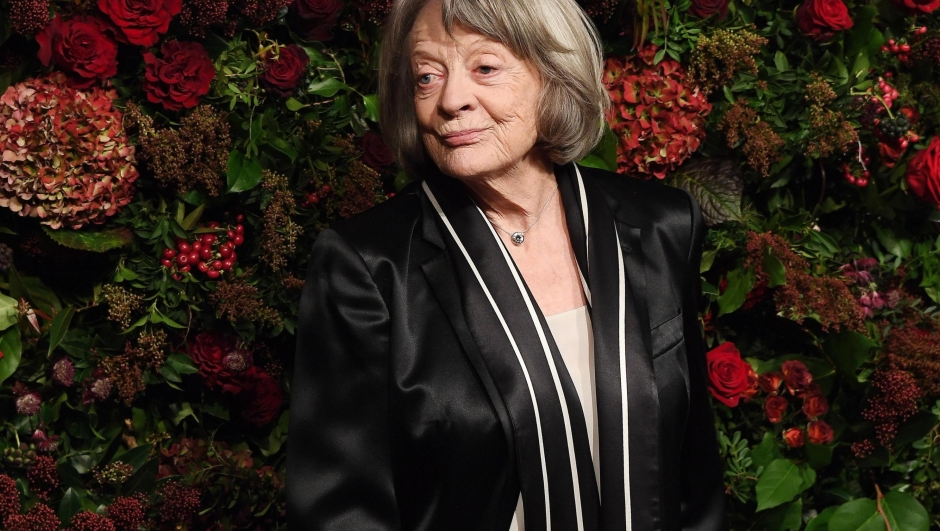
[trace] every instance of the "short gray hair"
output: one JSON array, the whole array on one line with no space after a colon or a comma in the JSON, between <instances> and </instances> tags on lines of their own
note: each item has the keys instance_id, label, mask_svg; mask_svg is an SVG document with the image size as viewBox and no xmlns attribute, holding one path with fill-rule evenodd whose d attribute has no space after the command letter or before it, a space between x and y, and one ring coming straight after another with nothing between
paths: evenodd
<instances>
[{"instance_id":1,"label":"short gray hair","mask_svg":"<svg viewBox=\"0 0 940 531\"><path fill-rule=\"evenodd\" d=\"M532 63L540 74L542 81L537 125L538 143L554 163L563 164L583 158L598 144L604 132L604 116L610 104L609 96L602 82L603 60L602 44L595 25L574 0L442 0L444 25L449 32L456 22L505 45L517 56ZM411 32L420 10L431 0L397 0L386 22L379 64L379 86L380 122L385 140L399 164L415 178L428 168L429 160L418 127L414 103L414 82L411 61Z\"/></svg>"}]
</instances>

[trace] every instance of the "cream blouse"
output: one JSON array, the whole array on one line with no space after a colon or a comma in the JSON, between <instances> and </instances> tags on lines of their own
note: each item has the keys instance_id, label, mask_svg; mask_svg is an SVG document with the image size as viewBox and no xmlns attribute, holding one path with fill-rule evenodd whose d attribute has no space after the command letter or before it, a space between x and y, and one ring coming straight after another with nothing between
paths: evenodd
<instances>
[{"instance_id":1,"label":"cream blouse","mask_svg":"<svg viewBox=\"0 0 940 531\"><path fill-rule=\"evenodd\" d=\"M595 392L593 341L590 315L585 305L576 309L545 317L552 335L578 394L584 414L596 477L599 483L599 452L597 430L597 414ZM514 516L508 531L524 531L524 523L523 502L520 494Z\"/></svg>"}]
</instances>

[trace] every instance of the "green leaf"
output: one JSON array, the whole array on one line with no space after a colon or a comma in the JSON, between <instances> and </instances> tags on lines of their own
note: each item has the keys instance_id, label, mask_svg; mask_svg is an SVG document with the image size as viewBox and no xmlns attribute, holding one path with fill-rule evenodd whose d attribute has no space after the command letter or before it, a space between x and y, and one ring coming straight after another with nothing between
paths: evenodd
<instances>
[{"instance_id":1,"label":"green leaf","mask_svg":"<svg viewBox=\"0 0 940 531\"><path fill-rule=\"evenodd\" d=\"M759 515L754 525L750 529L765 531L780 531L797 530L801 527L802 521L802 499L797 499L791 503L785 504L768 510Z\"/></svg>"},{"instance_id":2,"label":"green leaf","mask_svg":"<svg viewBox=\"0 0 940 531\"><path fill-rule=\"evenodd\" d=\"M747 295L755 285L755 274L753 270L749 269L746 270L738 268L728 273L727 278L727 289L718 297L719 311L719 316L735 311L741 307L745 301Z\"/></svg>"},{"instance_id":3,"label":"green leaf","mask_svg":"<svg viewBox=\"0 0 940 531\"><path fill-rule=\"evenodd\" d=\"M816 517L809 521L804 531L828 531L828 524L837 508L835 507L828 507L818 514Z\"/></svg>"},{"instance_id":4,"label":"green leaf","mask_svg":"<svg viewBox=\"0 0 940 531\"><path fill-rule=\"evenodd\" d=\"M307 92L324 97L331 97L341 90L350 88L346 84L334 78L326 78L321 80L317 80L311 83L307 88Z\"/></svg>"},{"instance_id":5,"label":"green leaf","mask_svg":"<svg viewBox=\"0 0 940 531\"><path fill-rule=\"evenodd\" d=\"M292 97L291 97L286 100L285 104L288 110L296 112L304 108L305 106L304 104Z\"/></svg>"},{"instance_id":6,"label":"green leaf","mask_svg":"<svg viewBox=\"0 0 940 531\"><path fill-rule=\"evenodd\" d=\"M776 257L769 253L765 253L762 265L763 269L769 275L768 283L768 287L771 288L787 284L786 283L786 269L783 263Z\"/></svg>"},{"instance_id":7,"label":"green leaf","mask_svg":"<svg viewBox=\"0 0 940 531\"><path fill-rule=\"evenodd\" d=\"M58 515L60 521L67 524L82 508L81 499L77 491L73 488L69 488L65 493L59 506Z\"/></svg>"},{"instance_id":8,"label":"green leaf","mask_svg":"<svg viewBox=\"0 0 940 531\"><path fill-rule=\"evenodd\" d=\"M756 485L757 507L758 512L767 509L792 501L803 489L804 476L799 467L793 462L787 459L776 459L765 468Z\"/></svg>"},{"instance_id":9,"label":"green leaf","mask_svg":"<svg viewBox=\"0 0 940 531\"><path fill-rule=\"evenodd\" d=\"M832 515L828 524L828 531L885 531L885 525L884 520L878 512L875 501L865 498L848 502L840 506Z\"/></svg>"},{"instance_id":10,"label":"green leaf","mask_svg":"<svg viewBox=\"0 0 940 531\"><path fill-rule=\"evenodd\" d=\"M139 468L128 480L124 486L124 494L131 494L137 492L150 493L153 488L159 468L159 458L155 457Z\"/></svg>"},{"instance_id":11,"label":"green leaf","mask_svg":"<svg viewBox=\"0 0 940 531\"><path fill-rule=\"evenodd\" d=\"M785 72L789 70L790 66L788 60L783 52L778 50L775 54L774 60L776 68L780 72Z\"/></svg>"},{"instance_id":12,"label":"green leaf","mask_svg":"<svg viewBox=\"0 0 940 531\"><path fill-rule=\"evenodd\" d=\"M365 108L367 112L366 116L370 121L378 123L379 119L379 109L378 102L376 94L370 94L363 97Z\"/></svg>"},{"instance_id":13,"label":"green leaf","mask_svg":"<svg viewBox=\"0 0 940 531\"><path fill-rule=\"evenodd\" d=\"M0 384L15 372L19 365L21 360L22 348L19 330L15 327L7 329L0 339L0 351L3 355L0 359Z\"/></svg>"},{"instance_id":14,"label":"green leaf","mask_svg":"<svg viewBox=\"0 0 940 531\"><path fill-rule=\"evenodd\" d=\"M885 495L881 502L882 509L892 531L929 531L930 521L927 511L918 501L907 493L893 491Z\"/></svg>"},{"instance_id":15,"label":"green leaf","mask_svg":"<svg viewBox=\"0 0 940 531\"><path fill-rule=\"evenodd\" d=\"M55 242L66 247L79 250L102 253L129 245L133 240L133 232L128 228L124 227L106 230L95 231L83 229L79 230L60 229L54 230L44 226L45 233Z\"/></svg>"},{"instance_id":16,"label":"green leaf","mask_svg":"<svg viewBox=\"0 0 940 531\"><path fill-rule=\"evenodd\" d=\"M165 364L159 368L160 374L169 382L181 383L182 380L178 372L171 365Z\"/></svg>"},{"instance_id":17,"label":"green leaf","mask_svg":"<svg viewBox=\"0 0 940 531\"><path fill-rule=\"evenodd\" d=\"M123 462L132 466L135 471L139 470L147 461L153 446L152 444L145 444L131 449L115 457L115 459Z\"/></svg>"},{"instance_id":18,"label":"green leaf","mask_svg":"<svg viewBox=\"0 0 940 531\"><path fill-rule=\"evenodd\" d=\"M16 299L26 299L33 307L38 309L48 315L53 315L62 309L61 303L56 293L44 284L39 278L33 277L23 277L13 268L9 269L10 296Z\"/></svg>"},{"instance_id":19,"label":"green leaf","mask_svg":"<svg viewBox=\"0 0 940 531\"><path fill-rule=\"evenodd\" d=\"M758 468L766 467L775 460L783 457L776 439L772 432L765 432L762 441L757 446L753 447L750 454L754 465Z\"/></svg>"},{"instance_id":20,"label":"green leaf","mask_svg":"<svg viewBox=\"0 0 940 531\"><path fill-rule=\"evenodd\" d=\"M262 168L260 164L257 160L251 158L247 158L239 151L236 150L231 152L228 164L227 181L229 193L235 193L250 190L254 188L260 183L262 175L261 172Z\"/></svg>"},{"instance_id":21,"label":"green leaf","mask_svg":"<svg viewBox=\"0 0 940 531\"><path fill-rule=\"evenodd\" d=\"M830 334L826 339L823 345L824 351L841 371L854 377L857 369L864 363L872 359L872 350L876 345L871 339L857 332L851 331L842 331L835 334Z\"/></svg>"},{"instance_id":22,"label":"green leaf","mask_svg":"<svg viewBox=\"0 0 940 531\"><path fill-rule=\"evenodd\" d=\"M892 230L875 226L875 230L880 243L887 251L895 256L905 259L909 257L913 249L912 243L908 240L898 239Z\"/></svg>"},{"instance_id":23,"label":"green leaf","mask_svg":"<svg viewBox=\"0 0 940 531\"><path fill-rule=\"evenodd\" d=\"M198 369L195 365L191 358L184 354L177 352L175 352L167 358L166 363L168 363L180 374L191 374L198 373Z\"/></svg>"},{"instance_id":24,"label":"green leaf","mask_svg":"<svg viewBox=\"0 0 940 531\"><path fill-rule=\"evenodd\" d=\"M612 171L605 161L598 156L594 154L589 154L578 162L578 164L585 167L596 168Z\"/></svg>"},{"instance_id":25,"label":"green leaf","mask_svg":"<svg viewBox=\"0 0 940 531\"><path fill-rule=\"evenodd\" d=\"M697 159L683 166L669 177L667 184L687 190L699 202L705 223L712 226L725 221L743 221L741 203L744 185L739 164L729 159Z\"/></svg>"},{"instance_id":26,"label":"green leaf","mask_svg":"<svg viewBox=\"0 0 940 531\"><path fill-rule=\"evenodd\" d=\"M268 145L269 145L278 151L288 156L291 163L294 163L299 153L287 141L278 137L276 137L268 141Z\"/></svg>"},{"instance_id":27,"label":"green leaf","mask_svg":"<svg viewBox=\"0 0 940 531\"><path fill-rule=\"evenodd\" d=\"M0 330L4 330L17 323L18 319L17 300L4 294L0 293Z\"/></svg>"},{"instance_id":28,"label":"green leaf","mask_svg":"<svg viewBox=\"0 0 940 531\"><path fill-rule=\"evenodd\" d=\"M75 313L75 309L70 306L64 310L57 313L53 319L50 331L50 342L48 352L49 356L59 346L67 333L70 323Z\"/></svg>"},{"instance_id":29,"label":"green leaf","mask_svg":"<svg viewBox=\"0 0 940 531\"><path fill-rule=\"evenodd\" d=\"M181 228L187 231L192 230L198 222L204 212L205 206L204 204L201 204L191 212L187 215L185 217L180 224Z\"/></svg>"},{"instance_id":30,"label":"green leaf","mask_svg":"<svg viewBox=\"0 0 940 531\"><path fill-rule=\"evenodd\" d=\"M832 460L834 445L818 445L808 442L807 442L805 447L808 459L808 462L813 469L820 469L830 464Z\"/></svg>"}]
</instances>

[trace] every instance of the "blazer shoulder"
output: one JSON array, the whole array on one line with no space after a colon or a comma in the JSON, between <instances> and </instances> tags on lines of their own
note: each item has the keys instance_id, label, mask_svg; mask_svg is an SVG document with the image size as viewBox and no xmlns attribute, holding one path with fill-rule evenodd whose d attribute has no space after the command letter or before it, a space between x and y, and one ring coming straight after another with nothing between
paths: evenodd
<instances>
[{"instance_id":1,"label":"blazer shoulder","mask_svg":"<svg viewBox=\"0 0 940 531\"><path fill-rule=\"evenodd\" d=\"M388 200L356 215L336 223L331 228L339 235L364 258L371 257L392 257L406 247L420 219L422 210L420 191L420 186L416 183L412 183Z\"/></svg>"},{"instance_id":2,"label":"blazer shoulder","mask_svg":"<svg viewBox=\"0 0 940 531\"><path fill-rule=\"evenodd\" d=\"M699 222L699 207L692 195L685 190L667 185L656 181L640 179L596 168L579 167L583 175L597 184L612 201L612 206L624 220L635 226L676 225L687 230L693 230Z\"/></svg>"}]
</instances>

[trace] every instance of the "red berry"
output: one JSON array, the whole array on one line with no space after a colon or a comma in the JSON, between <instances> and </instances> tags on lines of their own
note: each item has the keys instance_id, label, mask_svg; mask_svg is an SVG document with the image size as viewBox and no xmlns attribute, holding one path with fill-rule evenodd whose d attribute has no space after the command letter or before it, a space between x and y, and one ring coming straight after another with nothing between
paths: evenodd
<instances>
[{"instance_id":1,"label":"red berry","mask_svg":"<svg viewBox=\"0 0 940 531\"><path fill-rule=\"evenodd\" d=\"M901 51L906 53L910 51L911 48L910 45L906 44L901 44L899 47Z\"/></svg>"},{"instance_id":2,"label":"red berry","mask_svg":"<svg viewBox=\"0 0 940 531\"><path fill-rule=\"evenodd\" d=\"M882 45L881 47L881 51L884 53L888 53L889 51L889 47L886 45Z\"/></svg>"},{"instance_id":3,"label":"red berry","mask_svg":"<svg viewBox=\"0 0 940 531\"><path fill-rule=\"evenodd\" d=\"M329 194L331 191L331 189L330 185L323 185L320 190L320 193L324 195Z\"/></svg>"},{"instance_id":4,"label":"red berry","mask_svg":"<svg viewBox=\"0 0 940 531\"><path fill-rule=\"evenodd\" d=\"M228 239L230 240L234 238L235 234L236 233L232 230L228 230L226 233Z\"/></svg>"},{"instance_id":5,"label":"red berry","mask_svg":"<svg viewBox=\"0 0 940 531\"><path fill-rule=\"evenodd\" d=\"M170 259L176 256L177 253L175 249L169 248L165 248L162 253L162 256L165 258Z\"/></svg>"},{"instance_id":6,"label":"red berry","mask_svg":"<svg viewBox=\"0 0 940 531\"><path fill-rule=\"evenodd\" d=\"M240 224L238 224L235 230L236 234L243 234L244 232L244 226Z\"/></svg>"},{"instance_id":7,"label":"red berry","mask_svg":"<svg viewBox=\"0 0 940 531\"><path fill-rule=\"evenodd\" d=\"M226 271L231 269L234 263L230 260L224 260L222 263L221 269Z\"/></svg>"},{"instance_id":8,"label":"red berry","mask_svg":"<svg viewBox=\"0 0 940 531\"><path fill-rule=\"evenodd\" d=\"M868 183L868 179L860 178L862 179L858 179L855 184L860 187L863 187L867 186Z\"/></svg>"},{"instance_id":9,"label":"red berry","mask_svg":"<svg viewBox=\"0 0 940 531\"><path fill-rule=\"evenodd\" d=\"M903 53L897 56L898 60L902 62L906 62L909 60L909 56Z\"/></svg>"},{"instance_id":10,"label":"red berry","mask_svg":"<svg viewBox=\"0 0 940 531\"><path fill-rule=\"evenodd\" d=\"M921 35L926 33L928 29L926 26L919 27L916 31L917 34Z\"/></svg>"},{"instance_id":11,"label":"red berry","mask_svg":"<svg viewBox=\"0 0 940 531\"><path fill-rule=\"evenodd\" d=\"M894 46L896 43L897 42L893 39L889 39L887 42L888 45L890 46Z\"/></svg>"},{"instance_id":12,"label":"red berry","mask_svg":"<svg viewBox=\"0 0 940 531\"><path fill-rule=\"evenodd\" d=\"M863 170L862 175L863 178L868 179L870 176L870 171L868 170Z\"/></svg>"},{"instance_id":13,"label":"red berry","mask_svg":"<svg viewBox=\"0 0 940 531\"><path fill-rule=\"evenodd\" d=\"M203 248L199 251L199 255L202 260L208 260L212 258L212 252L211 248Z\"/></svg>"},{"instance_id":14,"label":"red berry","mask_svg":"<svg viewBox=\"0 0 940 531\"><path fill-rule=\"evenodd\" d=\"M893 78L893 72L888 71L890 72L885 72L884 76L889 79ZM886 84L883 86L887 86Z\"/></svg>"},{"instance_id":15,"label":"red berry","mask_svg":"<svg viewBox=\"0 0 940 531\"><path fill-rule=\"evenodd\" d=\"M240 234L236 234L232 241L234 245L238 246L242 245L244 241L244 237Z\"/></svg>"},{"instance_id":16,"label":"red berry","mask_svg":"<svg viewBox=\"0 0 940 531\"><path fill-rule=\"evenodd\" d=\"M200 261L197 265L197 269L202 272L204 273L208 271L209 269L208 264L207 266L206 262Z\"/></svg>"},{"instance_id":17,"label":"red berry","mask_svg":"<svg viewBox=\"0 0 940 531\"><path fill-rule=\"evenodd\" d=\"M891 52L896 54L898 53L900 49L898 45L894 44L893 44L891 45L890 46L890 50Z\"/></svg>"},{"instance_id":18,"label":"red berry","mask_svg":"<svg viewBox=\"0 0 940 531\"><path fill-rule=\"evenodd\" d=\"M180 272L186 273L190 272L191 268L191 267L188 263L187 265L181 266L179 269Z\"/></svg>"},{"instance_id":19,"label":"red berry","mask_svg":"<svg viewBox=\"0 0 940 531\"><path fill-rule=\"evenodd\" d=\"M209 222L207 226L210 228L217 228L220 226L219 222L215 221Z\"/></svg>"},{"instance_id":20,"label":"red berry","mask_svg":"<svg viewBox=\"0 0 940 531\"><path fill-rule=\"evenodd\" d=\"M307 201L312 204L315 205L319 203L320 199L316 194L308 194L307 197Z\"/></svg>"},{"instance_id":21,"label":"red berry","mask_svg":"<svg viewBox=\"0 0 940 531\"><path fill-rule=\"evenodd\" d=\"M230 260L234 263L237 259L237 256L235 251L234 250L229 258L228 256L228 260Z\"/></svg>"},{"instance_id":22,"label":"red berry","mask_svg":"<svg viewBox=\"0 0 940 531\"><path fill-rule=\"evenodd\" d=\"M232 255L233 251L233 250L227 247L223 246L219 248L219 251L220 255L224 258L228 258Z\"/></svg>"},{"instance_id":23,"label":"red berry","mask_svg":"<svg viewBox=\"0 0 940 531\"><path fill-rule=\"evenodd\" d=\"M176 262L181 266L187 265L189 262L189 258L190 258L188 254L179 254L176 258Z\"/></svg>"},{"instance_id":24,"label":"red berry","mask_svg":"<svg viewBox=\"0 0 940 531\"><path fill-rule=\"evenodd\" d=\"M172 268L174 264L173 260L168 258L164 258L163 260L162 258L162 265L167 268Z\"/></svg>"},{"instance_id":25,"label":"red berry","mask_svg":"<svg viewBox=\"0 0 940 531\"><path fill-rule=\"evenodd\" d=\"M189 253L191 250L191 246L188 242L184 240L177 243L177 250L181 253Z\"/></svg>"},{"instance_id":26,"label":"red berry","mask_svg":"<svg viewBox=\"0 0 940 531\"><path fill-rule=\"evenodd\" d=\"M236 220L238 223L242 223L244 220L244 216L243 214L239 214L236 216Z\"/></svg>"},{"instance_id":27,"label":"red berry","mask_svg":"<svg viewBox=\"0 0 940 531\"><path fill-rule=\"evenodd\" d=\"M206 272L207 277L211 279L215 279L219 278L220 274L220 272L214 269L211 269Z\"/></svg>"},{"instance_id":28,"label":"red berry","mask_svg":"<svg viewBox=\"0 0 940 531\"><path fill-rule=\"evenodd\" d=\"M909 141L906 139L905 139L900 142L900 146L902 149L906 149L909 145Z\"/></svg>"},{"instance_id":29,"label":"red berry","mask_svg":"<svg viewBox=\"0 0 940 531\"><path fill-rule=\"evenodd\" d=\"M386 198L390 198L389 199L395 196L395 194L394 192L390 192L386 194Z\"/></svg>"},{"instance_id":30,"label":"red berry","mask_svg":"<svg viewBox=\"0 0 940 531\"><path fill-rule=\"evenodd\" d=\"M213 262L209 265L215 270L221 270L222 268L222 262L217 260Z\"/></svg>"},{"instance_id":31,"label":"red berry","mask_svg":"<svg viewBox=\"0 0 940 531\"><path fill-rule=\"evenodd\" d=\"M204 234L201 239L203 245L210 245L215 242L216 238L217 237L213 234Z\"/></svg>"},{"instance_id":32,"label":"red berry","mask_svg":"<svg viewBox=\"0 0 940 531\"><path fill-rule=\"evenodd\" d=\"M181 281L183 276L178 273L175 273L171 276L177 281Z\"/></svg>"},{"instance_id":33,"label":"red berry","mask_svg":"<svg viewBox=\"0 0 940 531\"><path fill-rule=\"evenodd\" d=\"M920 138L917 134L911 134L909 138L910 140L911 141L916 143L917 142L921 139Z\"/></svg>"},{"instance_id":34,"label":"red berry","mask_svg":"<svg viewBox=\"0 0 940 531\"><path fill-rule=\"evenodd\" d=\"M194 251L199 251L202 247L203 243L202 245L201 239L198 239L191 244L191 249Z\"/></svg>"},{"instance_id":35,"label":"red berry","mask_svg":"<svg viewBox=\"0 0 940 531\"><path fill-rule=\"evenodd\" d=\"M200 259L200 253L197 251L193 251L189 253L189 263L192 264L198 262Z\"/></svg>"}]
</instances>

